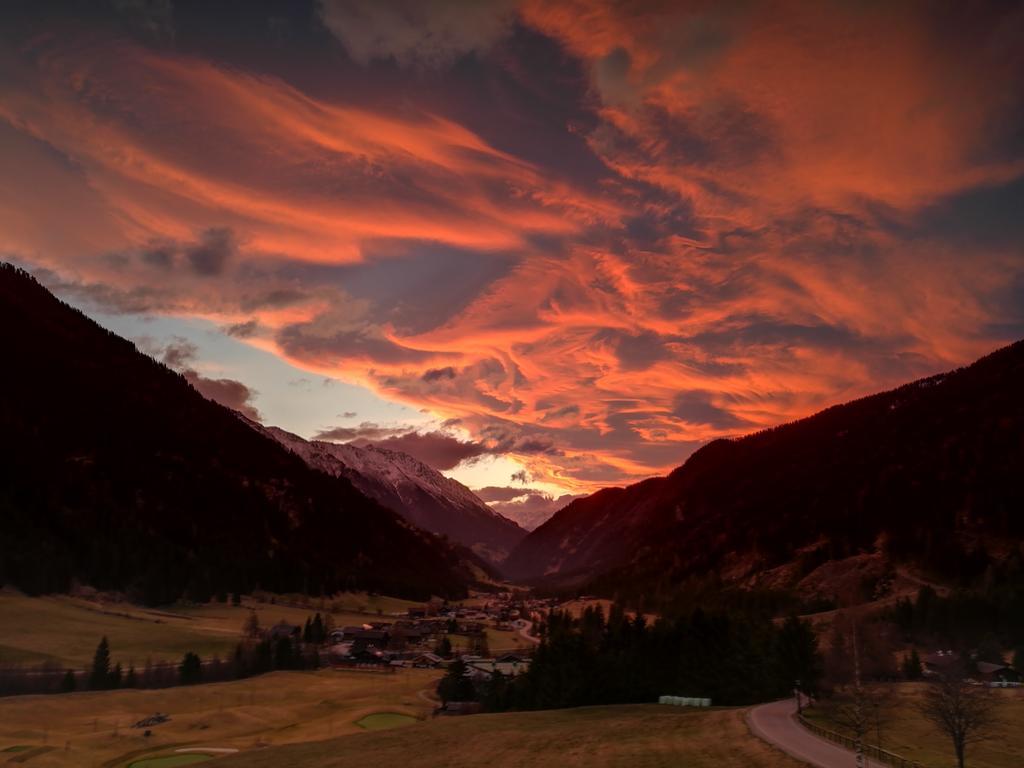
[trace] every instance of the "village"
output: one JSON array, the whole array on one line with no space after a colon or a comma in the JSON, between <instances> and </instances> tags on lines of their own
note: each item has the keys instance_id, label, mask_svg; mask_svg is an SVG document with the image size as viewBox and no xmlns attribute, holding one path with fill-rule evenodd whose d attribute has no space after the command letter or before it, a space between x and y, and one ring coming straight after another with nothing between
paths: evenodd
<instances>
[{"instance_id":1,"label":"village","mask_svg":"<svg viewBox=\"0 0 1024 768\"><path fill-rule=\"evenodd\" d=\"M316 614L305 627L281 621L265 631L271 641L287 640L319 646L319 667L387 672L410 668L423 669L447 668L455 662L464 663L467 677L475 681L489 680L495 673L515 678L529 670L532 650L541 640L531 632L547 612L559 606L559 600L525 598L522 593L503 592L475 600L475 605L453 604L436 597L421 607L413 607L360 624L339 627L331 626L332 616ZM500 637L515 636L514 647L491 648L488 631Z\"/></svg>"}]
</instances>

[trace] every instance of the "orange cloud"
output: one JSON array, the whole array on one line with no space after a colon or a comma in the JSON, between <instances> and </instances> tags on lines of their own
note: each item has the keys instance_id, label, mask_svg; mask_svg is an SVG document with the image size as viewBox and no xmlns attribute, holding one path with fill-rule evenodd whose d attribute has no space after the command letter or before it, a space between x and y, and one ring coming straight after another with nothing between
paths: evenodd
<instances>
[{"instance_id":1,"label":"orange cloud","mask_svg":"<svg viewBox=\"0 0 1024 768\"><path fill-rule=\"evenodd\" d=\"M503 15L458 27L458 49L475 51L461 66L487 68L493 80L458 80L450 51L435 57L444 87L386 102L312 93L279 77L190 55L105 39L38 37L10 56L0 104L0 152L20 176L38 175L46 195L0 182L0 247L49 272L51 285L121 311L196 315L245 329L244 340L312 370L339 376L458 424L459 435L515 458L536 480L580 492L669 470L708 439L751 431L975 358L1024 328L1024 271L1015 209L1024 163L1019 144L1024 13L996 8L973 14L913 5L656 3L523 0L514 32ZM557 137L576 154L571 162L504 129L510 116L455 102L482 92L506 92L517 126L537 127L536 143L550 140L548 80L578 98ZM392 43L416 58L431 48L405 27ZM358 49L359 76L372 77L376 44Z\"/></svg>"}]
</instances>

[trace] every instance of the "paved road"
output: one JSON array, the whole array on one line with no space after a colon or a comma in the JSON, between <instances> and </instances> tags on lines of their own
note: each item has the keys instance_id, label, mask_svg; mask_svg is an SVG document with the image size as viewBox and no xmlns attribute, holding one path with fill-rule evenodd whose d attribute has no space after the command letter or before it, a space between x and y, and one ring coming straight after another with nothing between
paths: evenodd
<instances>
[{"instance_id":1,"label":"paved road","mask_svg":"<svg viewBox=\"0 0 1024 768\"><path fill-rule=\"evenodd\" d=\"M530 634L530 631L533 626L533 622L526 620L518 620L517 624L519 627L519 633L523 638L531 643L536 644L540 644L540 639Z\"/></svg>"},{"instance_id":2,"label":"paved road","mask_svg":"<svg viewBox=\"0 0 1024 768\"><path fill-rule=\"evenodd\" d=\"M786 752L795 758L818 768L855 768L855 757L853 753L830 742L817 737L798 724L793 716L796 710L796 703L793 698L754 707L747 713L747 722L753 733L773 745Z\"/></svg>"}]
</instances>

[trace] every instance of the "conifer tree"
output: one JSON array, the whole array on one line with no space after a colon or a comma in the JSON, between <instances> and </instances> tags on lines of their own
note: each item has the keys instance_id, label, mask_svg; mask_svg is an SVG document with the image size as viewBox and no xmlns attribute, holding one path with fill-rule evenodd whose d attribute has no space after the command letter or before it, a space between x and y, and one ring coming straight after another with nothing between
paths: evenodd
<instances>
[{"instance_id":1,"label":"conifer tree","mask_svg":"<svg viewBox=\"0 0 1024 768\"><path fill-rule=\"evenodd\" d=\"M110 651L108 639L104 635L98 645L94 655L89 681L89 687L93 690L101 690L105 689L109 686L111 669L110 666Z\"/></svg>"}]
</instances>

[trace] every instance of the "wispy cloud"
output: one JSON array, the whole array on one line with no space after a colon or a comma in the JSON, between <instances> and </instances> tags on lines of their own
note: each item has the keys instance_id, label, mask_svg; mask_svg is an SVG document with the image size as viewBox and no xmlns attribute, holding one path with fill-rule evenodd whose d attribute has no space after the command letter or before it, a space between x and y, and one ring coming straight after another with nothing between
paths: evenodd
<instances>
[{"instance_id":1,"label":"wispy cloud","mask_svg":"<svg viewBox=\"0 0 1024 768\"><path fill-rule=\"evenodd\" d=\"M524 0L459 13L456 5L325 3L303 23L312 51L278 48L237 57L171 27L173 19L132 20L125 35L99 24L37 22L0 58L0 250L33 267L54 289L110 311L208 318L233 336L314 372L360 383L387 397L459 422L458 431L341 425L324 438L380 440L445 468L495 454L514 456L533 480L582 491L666 471L706 440L775 424L838 401L962 363L1024 332L1024 264L1020 252L1024 118L1024 12L985 2L967 11L907 4L791 3L704 4Z\"/></svg>"}]
</instances>

